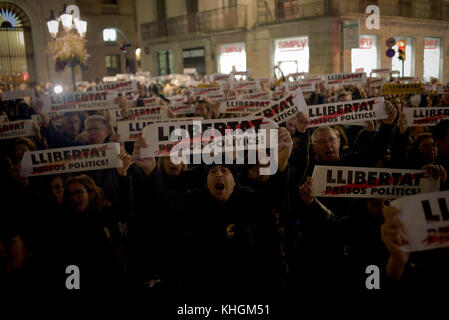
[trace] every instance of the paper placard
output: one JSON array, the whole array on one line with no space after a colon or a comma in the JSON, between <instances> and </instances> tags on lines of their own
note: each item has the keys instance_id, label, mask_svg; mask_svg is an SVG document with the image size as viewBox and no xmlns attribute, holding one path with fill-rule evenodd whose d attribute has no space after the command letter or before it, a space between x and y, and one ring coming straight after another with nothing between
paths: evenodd
<instances>
[{"instance_id":1,"label":"paper placard","mask_svg":"<svg viewBox=\"0 0 449 320\"><path fill-rule=\"evenodd\" d=\"M385 119L389 116L385 113L384 100L383 96L378 98L374 98L324 104L309 106L307 106L306 111L310 120L309 127L314 127L338 124L350 124L354 122Z\"/></svg>"},{"instance_id":2,"label":"paper placard","mask_svg":"<svg viewBox=\"0 0 449 320\"><path fill-rule=\"evenodd\" d=\"M20 175L22 177L57 174L73 172L97 170L111 168L118 168L123 166L122 160L118 158L120 151L120 143L108 143L106 144L86 145L73 147L50 149L26 152L22 160Z\"/></svg>"},{"instance_id":3,"label":"paper placard","mask_svg":"<svg viewBox=\"0 0 449 320\"><path fill-rule=\"evenodd\" d=\"M242 100L261 100L263 101L271 99L268 91L262 91L260 92L252 93L244 95L243 94Z\"/></svg>"},{"instance_id":4,"label":"paper placard","mask_svg":"<svg viewBox=\"0 0 449 320\"><path fill-rule=\"evenodd\" d=\"M440 192L426 193L413 196L404 197L393 201L390 205L400 210L399 218L403 223L406 236L411 243L400 248L406 252L411 252L449 247L449 214L448 210L449 200L449 191L444 191Z\"/></svg>"},{"instance_id":5,"label":"paper placard","mask_svg":"<svg viewBox=\"0 0 449 320\"><path fill-rule=\"evenodd\" d=\"M28 136L34 136L35 134L33 122L32 120L20 120L16 121L0 122L0 140Z\"/></svg>"},{"instance_id":6,"label":"paper placard","mask_svg":"<svg viewBox=\"0 0 449 320\"><path fill-rule=\"evenodd\" d=\"M230 100L221 102L219 110L220 113L253 113L257 112L261 110L261 108L266 108L272 101L241 100L236 100Z\"/></svg>"},{"instance_id":7,"label":"paper placard","mask_svg":"<svg viewBox=\"0 0 449 320\"><path fill-rule=\"evenodd\" d=\"M294 91L298 88L299 88L303 91L301 92L312 92L316 91L316 83L314 82L310 82L296 81L294 82L288 82L284 83L284 86L287 91Z\"/></svg>"},{"instance_id":8,"label":"paper placard","mask_svg":"<svg viewBox=\"0 0 449 320\"><path fill-rule=\"evenodd\" d=\"M221 91L221 88L217 85L212 86L208 87L200 87L200 85L197 86L199 87L194 87L193 90L193 96L196 97L203 96L207 96L211 94L215 94Z\"/></svg>"},{"instance_id":9,"label":"paper placard","mask_svg":"<svg viewBox=\"0 0 449 320\"><path fill-rule=\"evenodd\" d=\"M21 99L25 97L29 97L34 98L34 90L32 89L28 89L24 90L20 90L6 91L2 91L1 94L2 101L6 101L11 100Z\"/></svg>"},{"instance_id":10,"label":"paper placard","mask_svg":"<svg viewBox=\"0 0 449 320\"><path fill-rule=\"evenodd\" d=\"M191 141L184 141L188 143L196 144L209 141L209 138L203 138L202 133L208 129L217 129L224 137L227 130L240 130L244 132L251 129L257 132L260 129L273 129L277 128L277 124L268 119L261 117L252 117L250 118L232 118L208 120L201 121L198 126L191 121L171 121L163 123L154 123L145 127L142 135L146 140L148 147L141 150L141 158L150 157L169 156L173 146L180 142L170 140L171 133L178 128L185 128L189 133ZM191 153L201 153L201 149L194 149Z\"/></svg>"},{"instance_id":11,"label":"paper placard","mask_svg":"<svg viewBox=\"0 0 449 320\"><path fill-rule=\"evenodd\" d=\"M384 84L382 87L382 95L399 94L415 94L419 93L423 90L423 86L422 83L403 84L399 83L395 83L391 84Z\"/></svg>"},{"instance_id":12,"label":"paper placard","mask_svg":"<svg viewBox=\"0 0 449 320\"><path fill-rule=\"evenodd\" d=\"M118 93L129 92L136 92L137 90L137 82L135 81L123 81L121 82L110 82L93 86L88 89L88 91L99 91L97 92L108 91L117 90Z\"/></svg>"},{"instance_id":13,"label":"paper placard","mask_svg":"<svg viewBox=\"0 0 449 320\"><path fill-rule=\"evenodd\" d=\"M120 136L120 141L134 141L138 137L140 137L144 128L149 125L153 123L175 122L184 121L200 121L204 119L201 117L186 117L182 118L177 118L166 120L151 121L149 120L143 120L135 119L137 120L119 121L117 124L117 131Z\"/></svg>"},{"instance_id":14,"label":"paper placard","mask_svg":"<svg viewBox=\"0 0 449 320\"><path fill-rule=\"evenodd\" d=\"M442 107L422 108L416 107L418 108L404 108L403 111L406 120L407 126L411 127L412 126L434 126L442 120L449 118L449 107Z\"/></svg>"},{"instance_id":15,"label":"paper placard","mask_svg":"<svg viewBox=\"0 0 449 320\"><path fill-rule=\"evenodd\" d=\"M186 101L186 96L182 95L178 95L174 96L168 97L167 98L170 102L171 105L175 105L184 104Z\"/></svg>"},{"instance_id":16,"label":"paper placard","mask_svg":"<svg viewBox=\"0 0 449 320\"><path fill-rule=\"evenodd\" d=\"M424 170L394 169L384 168L343 167L335 166L324 166L316 165L312 174L314 195L320 197L339 197L362 198L395 198L422 193L431 192L439 191L439 181L427 176Z\"/></svg>"},{"instance_id":17,"label":"paper placard","mask_svg":"<svg viewBox=\"0 0 449 320\"><path fill-rule=\"evenodd\" d=\"M234 90L254 90L259 88L259 85L257 81L253 80L248 80L244 81L236 81L230 82L230 88Z\"/></svg>"},{"instance_id":18,"label":"paper placard","mask_svg":"<svg viewBox=\"0 0 449 320\"><path fill-rule=\"evenodd\" d=\"M177 114L175 115L186 114L191 114L195 112L195 108L194 105L188 104L182 104L178 105L168 106L168 109L175 113Z\"/></svg>"},{"instance_id":19,"label":"paper placard","mask_svg":"<svg viewBox=\"0 0 449 320\"><path fill-rule=\"evenodd\" d=\"M325 76L324 77L324 83L326 86L337 85L361 84L365 84L367 81L367 77L365 72L361 73L343 73L329 74Z\"/></svg>"},{"instance_id":20,"label":"paper placard","mask_svg":"<svg viewBox=\"0 0 449 320\"><path fill-rule=\"evenodd\" d=\"M103 91L87 92L71 94L54 94L41 96L44 106L43 104L42 112L48 113L53 112L86 111L90 110L113 109L119 107L114 101L117 96L117 91L113 91Z\"/></svg>"},{"instance_id":21,"label":"paper placard","mask_svg":"<svg viewBox=\"0 0 449 320\"><path fill-rule=\"evenodd\" d=\"M137 119L154 120L160 120L168 118L168 112L167 107L163 106L145 107L141 107L129 108L129 120ZM117 120L122 120L123 118L121 110L117 109L116 112L116 116Z\"/></svg>"},{"instance_id":22,"label":"paper placard","mask_svg":"<svg viewBox=\"0 0 449 320\"><path fill-rule=\"evenodd\" d=\"M260 111L253 114L254 117L261 116L265 117L274 121L279 125L295 117L298 112L306 109L307 105L304 99L301 88L289 93L288 96L282 99L272 102L270 106Z\"/></svg>"}]
</instances>

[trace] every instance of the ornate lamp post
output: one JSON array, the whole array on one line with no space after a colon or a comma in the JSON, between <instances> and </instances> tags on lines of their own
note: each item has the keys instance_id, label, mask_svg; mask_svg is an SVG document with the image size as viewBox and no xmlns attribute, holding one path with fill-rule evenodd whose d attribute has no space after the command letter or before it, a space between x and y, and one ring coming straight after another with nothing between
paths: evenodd
<instances>
[{"instance_id":1,"label":"ornate lamp post","mask_svg":"<svg viewBox=\"0 0 449 320\"><path fill-rule=\"evenodd\" d=\"M53 39L53 40L48 47L49 51L55 60L55 65L56 71L63 71L67 64L72 70L72 80L74 88L74 92L76 91L75 68L78 65L82 66L86 64L88 56L85 46L85 42L84 38L87 30L87 22L79 19L79 8L75 5L69 5L66 9L64 14L57 18L54 17L53 11L52 9L50 19L47 23L49 32ZM62 29L58 28L62 23Z\"/></svg>"}]
</instances>

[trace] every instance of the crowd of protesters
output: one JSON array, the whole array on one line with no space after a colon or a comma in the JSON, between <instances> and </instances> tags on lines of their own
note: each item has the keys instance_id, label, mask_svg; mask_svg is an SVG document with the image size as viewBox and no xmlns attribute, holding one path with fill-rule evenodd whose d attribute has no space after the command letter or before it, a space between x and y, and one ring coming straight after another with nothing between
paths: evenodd
<instances>
[{"instance_id":1,"label":"crowd of protesters","mask_svg":"<svg viewBox=\"0 0 449 320\"><path fill-rule=\"evenodd\" d=\"M308 116L302 112L279 129L279 168L274 176L259 175L260 164L230 165L174 165L169 157L141 158L140 151L149 142L142 138L121 145L122 168L23 178L19 174L23 154L28 151L121 141L107 112L65 112L58 126L43 111L39 99L2 101L0 111L7 121L30 119L32 114L40 114L42 122L35 125L35 136L0 141L1 178L0 251L0 277L3 284L17 288L42 287L65 289L66 266L78 265L81 275L81 288L153 288L166 288L209 292L251 290L351 288L356 291L365 290L366 266L377 265L381 271L382 290L391 290L432 287L448 282L449 254L447 248L408 254L399 249L408 242L396 209L388 206L390 199L321 198L313 196L311 175L315 165L323 165L423 169L440 180L440 190L448 190L447 173L449 166L449 119L431 127L407 127L402 110L413 105L425 108L449 106L448 95L425 91L418 95L384 95L387 118L380 121L368 121L365 126L343 125L309 128ZM187 95L186 100L195 106L195 116L211 119L231 116L219 112L218 103L209 101L206 97L193 98L187 86L173 85L168 82L148 85L139 84L137 106L142 98L157 96L166 104L172 95ZM308 105L381 96L380 88L360 86L325 87L321 81L315 91L304 95ZM270 92L273 100L288 93L277 91L273 80L261 89ZM52 92L51 84L35 87L36 96ZM127 110L127 98L120 97L116 100L125 115ZM86 85L79 85L77 91L86 90Z\"/></svg>"}]
</instances>

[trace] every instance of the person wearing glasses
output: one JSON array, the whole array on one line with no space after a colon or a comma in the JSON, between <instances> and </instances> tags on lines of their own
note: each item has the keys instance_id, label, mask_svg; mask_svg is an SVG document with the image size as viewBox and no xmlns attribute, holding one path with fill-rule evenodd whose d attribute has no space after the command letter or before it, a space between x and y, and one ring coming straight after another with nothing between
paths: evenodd
<instances>
[{"instance_id":1,"label":"person wearing glasses","mask_svg":"<svg viewBox=\"0 0 449 320\"><path fill-rule=\"evenodd\" d=\"M345 232L355 203L351 199L345 198L315 197L312 190L312 175L315 165L334 166L359 166L370 167L382 159L387 149L393 140L396 129L394 123L397 113L393 105L386 100L385 109L388 116L383 122L370 145L366 145L363 150L355 151L350 148L342 151L340 147L341 143L338 130L328 126L317 127L312 133L307 127L309 122L306 114L300 113L297 117L297 130L293 136L294 146L289 165L292 173L290 182L291 210L297 222L303 243L301 252L297 252L302 256L300 269L295 271L300 277L292 277L295 281L308 282L311 274L317 275L323 287L329 287L328 283L343 281L349 277L348 242ZM333 265L332 270L328 270L329 265Z\"/></svg>"}]
</instances>

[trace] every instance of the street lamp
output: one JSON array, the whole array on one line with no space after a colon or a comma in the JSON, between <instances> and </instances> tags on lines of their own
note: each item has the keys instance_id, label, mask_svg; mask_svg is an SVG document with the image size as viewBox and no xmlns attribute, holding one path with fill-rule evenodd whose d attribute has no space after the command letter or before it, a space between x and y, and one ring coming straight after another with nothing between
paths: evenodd
<instances>
[{"instance_id":1,"label":"street lamp","mask_svg":"<svg viewBox=\"0 0 449 320\"><path fill-rule=\"evenodd\" d=\"M64 14L57 18L56 19L52 9L48 23L47 24L48 30L53 39L53 43L49 44L49 48L52 52L56 61L56 67L57 71L62 71L67 63L72 68L72 80L75 92L76 90L75 73L74 69L76 65L80 65L84 63L88 56L86 51L84 38L87 30L87 22L79 19L79 8L75 5L69 5L66 9ZM60 23L63 27L60 28Z\"/></svg>"}]
</instances>

